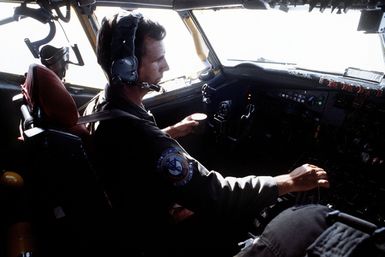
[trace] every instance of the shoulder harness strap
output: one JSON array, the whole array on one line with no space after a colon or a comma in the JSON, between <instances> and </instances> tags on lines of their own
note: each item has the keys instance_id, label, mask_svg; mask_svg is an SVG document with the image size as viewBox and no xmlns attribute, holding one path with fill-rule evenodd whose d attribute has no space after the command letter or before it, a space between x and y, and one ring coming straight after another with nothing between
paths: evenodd
<instances>
[{"instance_id":1,"label":"shoulder harness strap","mask_svg":"<svg viewBox=\"0 0 385 257\"><path fill-rule=\"evenodd\" d=\"M141 120L138 117L127 112L117 109L114 109L110 110L105 110L97 112L84 116L79 117L77 124L82 124L105 120L112 119L120 117L128 117L132 119Z\"/></svg>"}]
</instances>

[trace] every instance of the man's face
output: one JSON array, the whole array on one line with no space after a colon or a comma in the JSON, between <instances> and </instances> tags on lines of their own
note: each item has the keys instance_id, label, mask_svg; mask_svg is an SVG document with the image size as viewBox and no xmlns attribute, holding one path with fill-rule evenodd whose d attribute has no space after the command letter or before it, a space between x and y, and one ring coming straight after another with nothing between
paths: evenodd
<instances>
[{"instance_id":1,"label":"man's face","mask_svg":"<svg viewBox=\"0 0 385 257\"><path fill-rule=\"evenodd\" d=\"M138 69L139 75L139 82L146 82L150 84L158 84L163 76L163 72L169 70L169 67L165 58L165 51L163 41L159 41L146 37L144 41L145 47L145 55L141 57L141 62Z\"/></svg>"}]
</instances>

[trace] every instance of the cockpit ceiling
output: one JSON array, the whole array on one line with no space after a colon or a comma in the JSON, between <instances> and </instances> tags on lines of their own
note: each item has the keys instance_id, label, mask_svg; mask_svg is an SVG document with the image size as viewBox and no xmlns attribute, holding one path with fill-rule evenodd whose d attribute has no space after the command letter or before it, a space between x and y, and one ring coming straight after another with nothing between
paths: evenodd
<instances>
[{"instance_id":1,"label":"cockpit ceiling","mask_svg":"<svg viewBox=\"0 0 385 257\"><path fill-rule=\"evenodd\" d=\"M245 8L256 9L263 9L286 6L295 6L309 4L311 10L316 9L322 10L328 8L336 8L340 10L356 9L383 8L385 5L385 0L370 0L366 1L360 0L204 0L206 1L198 0L57 0L54 4L64 5L68 2L75 3L80 6L97 5L108 6L118 6L130 8L146 7L162 8L180 10L186 10L204 8L208 8L236 6L244 6ZM19 3L23 2L30 3L40 2L44 3L47 0L0 0L0 2L14 2Z\"/></svg>"},{"instance_id":2,"label":"cockpit ceiling","mask_svg":"<svg viewBox=\"0 0 385 257\"><path fill-rule=\"evenodd\" d=\"M98 5L111 5L111 3L115 5L120 5L118 6L125 5L130 7L139 6L150 7L152 6L162 8L166 8L178 10L183 10L199 8L208 8L226 6L238 5L242 5L245 1L237 0L214 0L200 1L192 0L194 1L188 0L143 0L135 1L113 0L96 0Z\"/></svg>"},{"instance_id":3,"label":"cockpit ceiling","mask_svg":"<svg viewBox=\"0 0 385 257\"><path fill-rule=\"evenodd\" d=\"M245 8L258 9L262 9L271 8L276 6L287 5L292 6L308 4L313 10L314 6L317 9L334 8L347 10L348 9L363 9L380 7L385 5L385 0L378 1L374 0L363 1L361 0L291 0L207 0L203 1L199 0L139 0L135 1L119 0L96 0L97 5L115 5L131 7L140 6L167 8L178 10L184 10L200 8L208 8L228 6L244 6Z\"/></svg>"}]
</instances>

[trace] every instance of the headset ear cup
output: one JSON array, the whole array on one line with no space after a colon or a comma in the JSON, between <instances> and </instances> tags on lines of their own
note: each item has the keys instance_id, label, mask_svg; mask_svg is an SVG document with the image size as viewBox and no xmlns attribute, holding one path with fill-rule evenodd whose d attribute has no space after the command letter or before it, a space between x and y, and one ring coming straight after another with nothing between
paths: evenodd
<instances>
[{"instance_id":1,"label":"headset ear cup","mask_svg":"<svg viewBox=\"0 0 385 257\"><path fill-rule=\"evenodd\" d=\"M125 58L116 60L112 63L111 70L112 80L115 82L122 82L129 83L129 84L137 81L138 79L138 71L137 73L138 66L138 62L136 57L134 56L130 56Z\"/></svg>"},{"instance_id":2,"label":"headset ear cup","mask_svg":"<svg viewBox=\"0 0 385 257\"><path fill-rule=\"evenodd\" d=\"M111 69L111 76L112 82L122 82L128 84L134 84L138 79L138 61L135 55L135 38L136 32L140 19L142 19L142 15L139 13L133 13L121 15L117 18L117 22L114 30L112 35L111 46L111 56L112 60Z\"/></svg>"},{"instance_id":3,"label":"headset ear cup","mask_svg":"<svg viewBox=\"0 0 385 257\"><path fill-rule=\"evenodd\" d=\"M57 48L50 45L46 45L40 49L40 55L41 63L47 67L55 72L60 78L64 78L66 73L68 62L69 64L69 47L65 47Z\"/></svg>"}]
</instances>

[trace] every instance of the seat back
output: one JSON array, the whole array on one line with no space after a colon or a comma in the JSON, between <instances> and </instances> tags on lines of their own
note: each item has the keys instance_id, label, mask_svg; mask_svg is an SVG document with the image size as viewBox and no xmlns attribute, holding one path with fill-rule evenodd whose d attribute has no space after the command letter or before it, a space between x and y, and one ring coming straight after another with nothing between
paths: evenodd
<instances>
[{"instance_id":1,"label":"seat back","mask_svg":"<svg viewBox=\"0 0 385 257\"><path fill-rule=\"evenodd\" d=\"M79 115L75 101L69 93L60 79L53 71L39 64L31 64L28 71L25 82L22 86L22 93L25 107L27 107L27 112L29 112L33 120L33 124L30 124L32 121L27 119L27 122L23 124L25 130L33 127L50 128L62 130L74 134L87 141L90 134L84 125L78 125L77 123Z\"/></svg>"},{"instance_id":2,"label":"seat back","mask_svg":"<svg viewBox=\"0 0 385 257\"><path fill-rule=\"evenodd\" d=\"M31 64L29 68L25 82L22 86L22 98L20 109L22 114L21 131L26 153L22 158L28 163L28 177L35 210L33 214L34 224L38 224L38 237L44 246L39 251L39 256L71 256L75 254L90 256L92 252L99 254L105 241L105 237L108 233L108 224L110 205L90 160L87 142L91 139L85 126L77 124L79 115L75 102L60 79L54 72L39 64Z\"/></svg>"}]
</instances>

